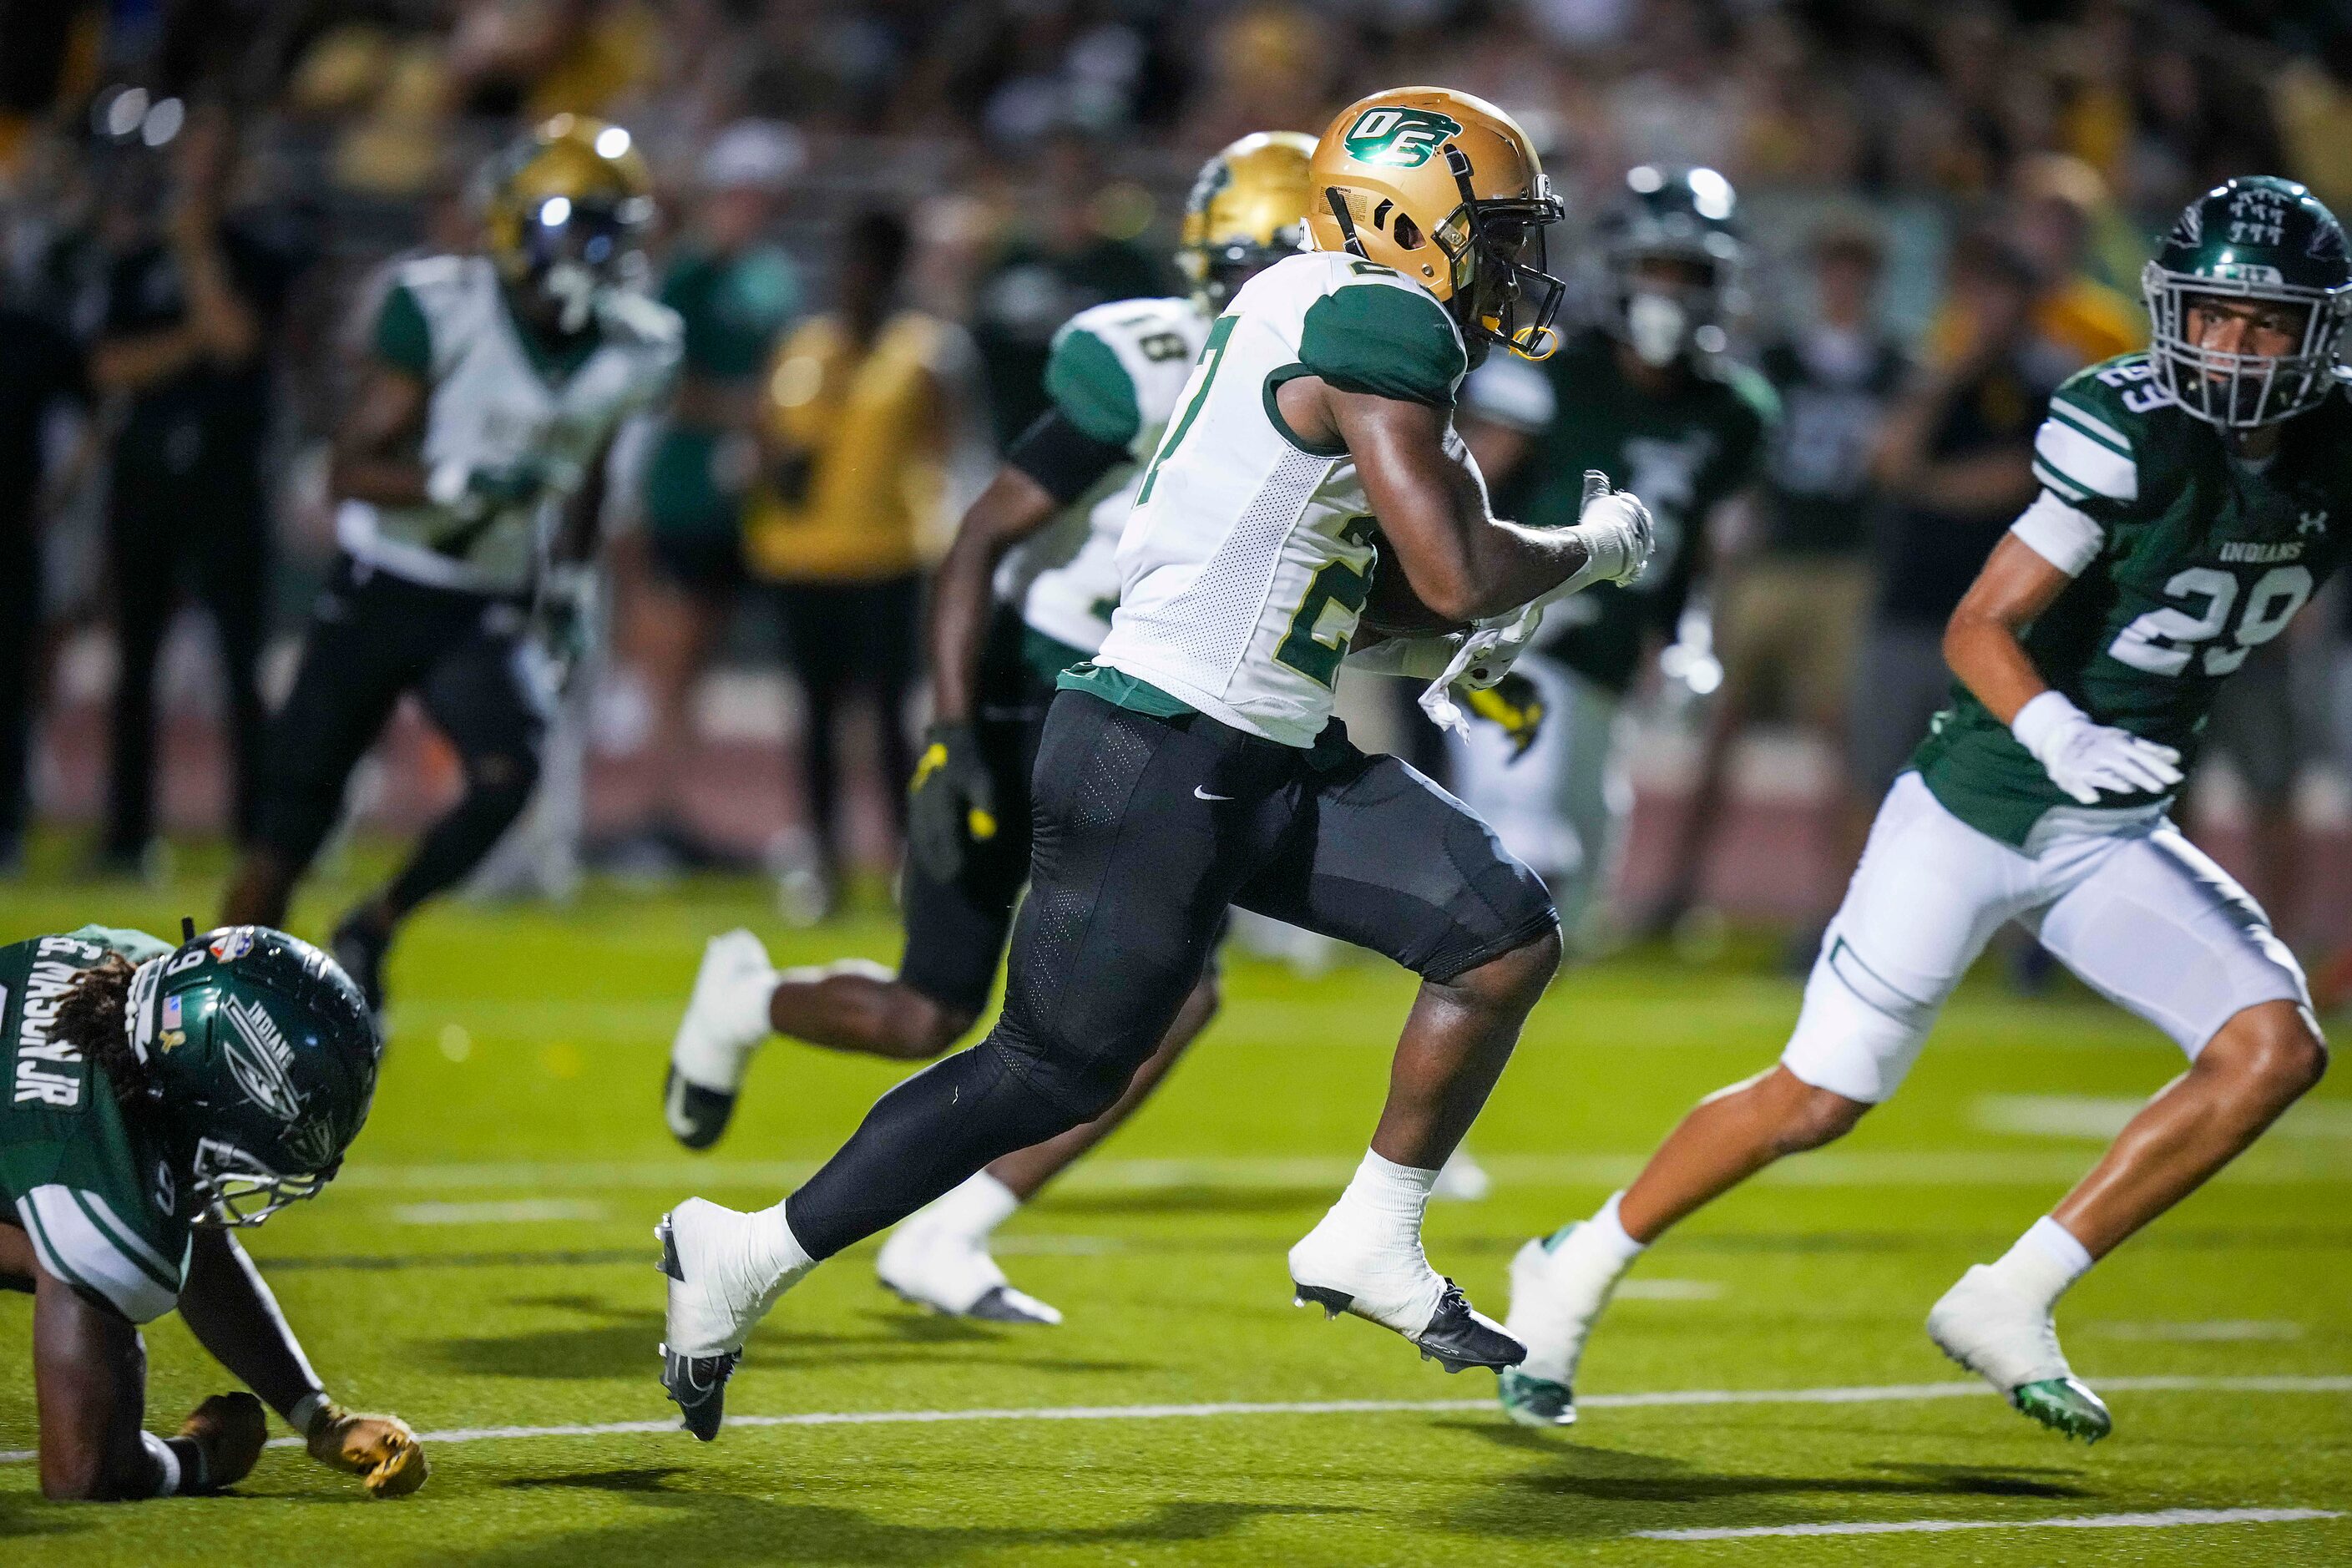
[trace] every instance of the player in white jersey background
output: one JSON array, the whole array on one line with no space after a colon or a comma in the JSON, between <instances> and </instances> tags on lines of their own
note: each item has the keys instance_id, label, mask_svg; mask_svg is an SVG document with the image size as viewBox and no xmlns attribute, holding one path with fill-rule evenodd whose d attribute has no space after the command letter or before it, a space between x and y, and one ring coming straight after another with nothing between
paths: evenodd
<instances>
[{"instance_id":1,"label":"player in white jersey background","mask_svg":"<svg viewBox=\"0 0 2352 1568\"><path fill-rule=\"evenodd\" d=\"M399 923L420 903L461 879L487 854L531 798L552 696L588 634L604 465L617 426L663 396L681 352L677 314L625 287L643 261L636 246L653 218L649 173L625 129L567 113L551 119L493 160L481 177L486 254L430 256L400 266L380 308L363 384L338 434L331 476L341 556L315 607L295 684L273 722L259 832L230 886L225 922L281 925L294 889L340 814L348 776L408 690L460 754L466 789L390 883L341 918L331 946L375 1008L383 1005L383 964Z\"/></svg>"},{"instance_id":2,"label":"player in white jersey background","mask_svg":"<svg viewBox=\"0 0 2352 1568\"><path fill-rule=\"evenodd\" d=\"M1420 1220L1440 1168L1483 1103L1560 955L1556 917L1539 882L1475 816L1396 758L1365 756L1331 718L1332 685L1387 552L1402 577L1381 589L1382 625L1462 630L1426 639L1439 689L1472 669L1495 679L1543 599L1638 571L1651 544L1641 503L1601 488L1576 525L1544 532L1497 521L1450 420L1462 376L1493 345L1548 354L1561 285L1541 269L1542 231L1561 211L1524 132L1491 104L1444 89L1411 87L1345 109L1318 142L1310 166L1309 253L1284 258L1251 279L1213 325L1170 427L1147 467L1119 546L1120 599L1097 658L1060 676L1035 765L1031 890L1015 922L1004 1011L987 1038L892 1089L834 1159L782 1204L749 1215L689 1199L657 1227L669 1287L662 1381L698 1437L718 1435L728 1381L751 1326L817 1261L898 1220L1006 1152L1067 1132L1113 1106L1193 996L1232 904L1380 951L1423 977L1399 1043L1381 1123L1354 1183L1288 1260L1297 1298L1381 1323L1450 1367L1511 1365L1525 1352L1429 1266Z\"/></svg>"},{"instance_id":3,"label":"player in white jersey background","mask_svg":"<svg viewBox=\"0 0 2352 1568\"><path fill-rule=\"evenodd\" d=\"M824 1047L913 1061L937 1058L971 1028L986 1005L1030 865L1030 777L1055 678L1100 647L1121 589L1114 552L1138 486L1217 313L1238 287L1303 242L1311 137L1281 132L1245 136L1210 158L1192 188L1177 263L1195 286L1190 297L1117 300L1083 310L1056 333L1045 378L1052 405L1014 443L1001 470L968 511L933 583L926 635L935 714L912 787L909 856L901 888L907 941L896 973L860 959L778 974L754 934L740 930L711 940L674 1047L664 1107L672 1131L690 1148L709 1148L723 1132L753 1051L773 1031ZM898 1229L877 1259L884 1284L941 1312L1010 1321L1058 1322L1059 1311L1012 1288L986 1249L993 1228L1129 1116L1216 1010L1215 975L1205 970L1153 1053L1108 1110L1064 1134L998 1159Z\"/></svg>"}]
</instances>

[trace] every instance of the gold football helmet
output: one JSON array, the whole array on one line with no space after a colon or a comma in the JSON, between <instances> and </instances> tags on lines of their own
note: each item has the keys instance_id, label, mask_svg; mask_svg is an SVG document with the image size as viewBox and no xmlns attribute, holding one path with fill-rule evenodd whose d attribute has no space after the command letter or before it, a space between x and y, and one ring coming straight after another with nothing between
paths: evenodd
<instances>
[{"instance_id":1,"label":"gold football helmet","mask_svg":"<svg viewBox=\"0 0 2352 1568\"><path fill-rule=\"evenodd\" d=\"M563 306L563 331L575 331L585 324L597 291L643 268L639 241L653 219L652 180L646 163L625 127L564 112L554 116L493 158L483 171L480 200L488 253L510 284L536 286Z\"/></svg>"},{"instance_id":2,"label":"gold football helmet","mask_svg":"<svg viewBox=\"0 0 2352 1568\"><path fill-rule=\"evenodd\" d=\"M1315 249L1348 252L1390 267L1424 286L1448 307L1467 336L1506 344L1527 359L1543 359L1559 346L1552 326L1565 286L1545 269L1544 229L1564 215L1528 136L1506 111L1472 95L1441 88L1408 87L1373 94L1341 110L1318 142L1310 168L1309 229Z\"/></svg>"},{"instance_id":3,"label":"gold football helmet","mask_svg":"<svg viewBox=\"0 0 2352 1568\"><path fill-rule=\"evenodd\" d=\"M1224 147L1202 166L1187 200L1177 261L1202 310L1213 315L1248 276L1305 247L1305 223L1310 196L1309 164L1317 145L1315 139L1295 132L1255 132Z\"/></svg>"}]
</instances>

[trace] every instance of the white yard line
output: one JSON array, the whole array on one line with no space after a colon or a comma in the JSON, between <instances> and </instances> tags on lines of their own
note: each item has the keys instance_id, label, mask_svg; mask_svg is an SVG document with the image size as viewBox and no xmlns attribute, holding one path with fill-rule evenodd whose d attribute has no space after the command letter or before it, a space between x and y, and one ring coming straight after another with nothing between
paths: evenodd
<instances>
[{"instance_id":1,"label":"white yard line","mask_svg":"<svg viewBox=\"0 0 2352 1568\"><path fill-rule=\"evenodd\" d=\"M678 1160L633 1162L418 1163L352 1165L338 1176L335 1190L385 1189L402 1194L454 1189L490 1189L504 1195L640 1189L672 1196L745 1187L782 1193L808 1179L814 1162ZM1756 1179L1768 1184L1814 1188L2063 1186L2083 1174L2087 1156L2072 1150L1955 1150L1819 1152L1775 1164ZM1090 1159L1057 1182L1056 1191L1096 1193L1286 1189L1337 1192L1355 1171L1354 1156ZM1496 1153L1480 1158L1498 1184L1541 1187L1613 1187L1632 1180L1645 1155ZM2256 1185L2352 1181L2352 1143L2309 1141L2258 1143L2221 1180Z\"/></svg>"},{"instance_id":2,"label":"white yard line","mask_svg":"<svg viewBox=\"0 0 2352 1568\"><path fill-rule=\"evenodd\" d=\"M441 1226L490 1224L531 1224L559 1222L600 1222L608 1216L604 1204L586 1200L551 1198L459 1203L427 1202L397 1205L389 1212L397 1223L413 1226Z\"/></svg>"},{"instance_id":3,"label":"white yard line","mask_svg":"<svg viewBox=\"0 0 2352 1568\"><path fill-rule=\"evenodd\" d=\"M2343 1518L2341 1511L2307 1509L2241 1508L2237 1509L2185 1509L2034 1520L1929 1520L1882 1522L1832 1522L1741 1528L1704 1528L1633 1531L1628 1538L1688 1542L1781 1537L1839 1536L2033 1529L2158 1529L2252 1523L2291 1522Z\"/></svg>"},{"instance_id":4,"label":"white yard line","mask_svg":"<svg viewBox=\"0 0 2352 1568\"><path fill-rule=\"evenodd\" d=\"M984 1408L952 1410L819 1412L727 1417L728 1426L767 1427L954 1424L986 1422L1158 1420L1245 1416L1405 1413L1444 1414L1493 1409L1492 1399L1359 1400ZM1752 1390L1684 1390L1582 1396L1577 1404L1586 1410L1762 1405L1840 1405L1896 1403L1989 1395L1993 1391L1980 1381L1924 1384ZM2102 1392L2352 1393L2352 1375L2196 1376L2152 1375L2090 1380ZM454 1428L423 1433L422 1439L438 1443L672 1432L679 1429L676 1418L605 1423ZM0 1463L26 1462L37 1457L34 1450L0 1451ZM272 1447L299 1447L299 1438L273 1439Z\"/></svg>"}]
</instances>

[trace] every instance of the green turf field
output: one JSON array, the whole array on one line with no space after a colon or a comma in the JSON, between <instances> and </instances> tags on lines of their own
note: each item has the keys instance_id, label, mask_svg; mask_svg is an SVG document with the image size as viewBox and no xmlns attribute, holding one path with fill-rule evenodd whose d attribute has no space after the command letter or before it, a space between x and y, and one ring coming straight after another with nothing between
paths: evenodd
<instances>
[{"instance_id":1,"label":"green turf field","mask_svg":"<svg viewBox=\"0 0 2352 1568\"><path fill-rule=\"evenodd\" d=\"M599 892L568 913L447 908L420 921L394 962L394 1036L373 1120L332 1191L277 1218L252 1244L331 1388L348 1403L398 1410L427 1435L435 1477L415 1500L379 1504L292 1449L273 1449L236 1497L109 1508L47 1506L35 1490L28 1298L0 1295L0 1563L2352 1563L2352 1519L1665 1541L1641 1533L1930 1521L1984 1525L2187 1510L2352 1510L2352 1079L2328 1084L2232 1173L2089 1276L2060 1320L2076 1368L2110 1394L2118 1433L2094 1451L2069 1445L1959 1383L1919 1329L1926 1308L1967 1264L1993 1257L2094 1158L2104 1126L2178 1068L2159 1036L2078 993L2028 1005L1982 984L1957 1004L1906 1094L1843 1145L1789 1163L1669 1237L1636 1270L1588 1359L1583 1424L1556 1436L1504 1425L1485 1374L1448 1377L1370 1325L1291 1308L1282 1255L1339 1190L1369 1134L1409 980L1370 963L1308 982L1258 963L1232 966L1225 1014L1137 1122L1001 1235L1014 1281L1068 1313L1061 1329L974 1327L919 1314L878 1289L862 1246L792 1293L752 1342L729 1409L757 1419L704 1447L674 1428L656 1378L662 1296L648 1227L681 1195L761 1205L835 1146L893 1074L881 1065L777 1044L758 1062L737 1127L709 1158L677 1152L656 1114L667 1043L705 933L749 921L785 963L897 950L886 919L788 936L747 889L638 900ZM1769 1062L1796 1008L1796 985L1752 966L1688 971L1632 958L1567 976L1542 1007L1472 1143L1499 1180L1492 1199L1432 1210L1431 1255L1499 1317L1507 1255L1525 1237L1590 1211L1696 1096ZM97 919L166 931L217 898L201 878L160 894L110 886L0 888L0 941ZM226 1379L172 1320L151 1331L152 1425L167 1425ZM314 931L336 909L331 888L300 911Z\"/></svg>"}]
</instances>

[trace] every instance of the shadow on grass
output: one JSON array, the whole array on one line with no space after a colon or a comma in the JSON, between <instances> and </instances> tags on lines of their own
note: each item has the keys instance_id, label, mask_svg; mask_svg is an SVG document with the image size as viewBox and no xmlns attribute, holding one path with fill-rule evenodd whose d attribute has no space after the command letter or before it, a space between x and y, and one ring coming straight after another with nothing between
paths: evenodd
<instances>
[{"instance_id":1,"label":"shadow on grass","mask_svg":"<svg viewBox=\"0 0 2352 1568\"><path fill-rule=\"evenodd\" d=\"M98 1521L98 1512L91 1506L48 1503L36 1493L0 1493L0 1540L22 1540L39 1537L60 1537L79 1533Z\"/></svg>"},{"instance_id":2,"label":"shadow on grass","mask_svg":"<svg viewBox=\"0 0 2352 1568\"><path fill-rule=\"evenodd\" d=\"M866 1333L795 1332L782 1326L761 1333L748 1349L743 1365L752 1370L964 1362L982 1352L991 1364L1049 1373L1129 1372L1153 1369L1149 1363L1018 1353L1024 1342L1034 1344L1034 1331L999 1327L911 1309L871 1311L864 1315L876 1331ZM569 1311L592 1321L574 1327L415 1342L415 1352L451 1371L479 1376L573 1380L646 1374L664 1329L660 1314L619 1310L589 1296L522 1298L515 1305Z\"/></svg>"},{"instance_id":3,"label":"shadow on grass","mask_svg":"<svg viewBox=\"0 0 2352 1568\"><path fill-rule=\"evenodd\" d=\"M1482 1489L1450 1510L1444 1528L1468 1534L1512 1537L1614 1535L1633 1529L1754 1524L1780 1520L1757 1517L1755 1501L1813 1496L1832 1500L1990 1498L2053 1500L2096 1497L2095 1490L2071 1482L2081 1471L2057 1468L1874 1462L1861 1474L1726 1474L1701 1470L1675 1457L1578 1446L1552 1435L1512 1426L1447 1421L1443 1426L1548 1461Z\"/></svg>"},{"instance_id":4,"label":"shadow on grass","mask_svg":"<svg viewBox=\"0 0 2352 1568\"><path fill-rule=\"evenodd\" d=\"M540 1541L499 1547L459 1560L488 1568L583 1568L585 1564L691 1561L698 1568L752 1563L940 1564L1029 1549L1176 1545L1211 1542L1232 1536L1256 1518L1281 1515L1329 1515L1360 1510L1221 1501L1166 1501L1131 1523L1078 1527L921 1526L892 1523L845 1507L789 1505L709 1491L667 1489L657 1484L644 1494L643 1502L667 1511L647 1522L569 1532ZM514 1486L575 1484L573 1477L509 1482ZM620 1476L658 1475L664 1472L612 1472ZM576 1478L594 1487L603 1478Z\"/></svg>"}]
</instances>

